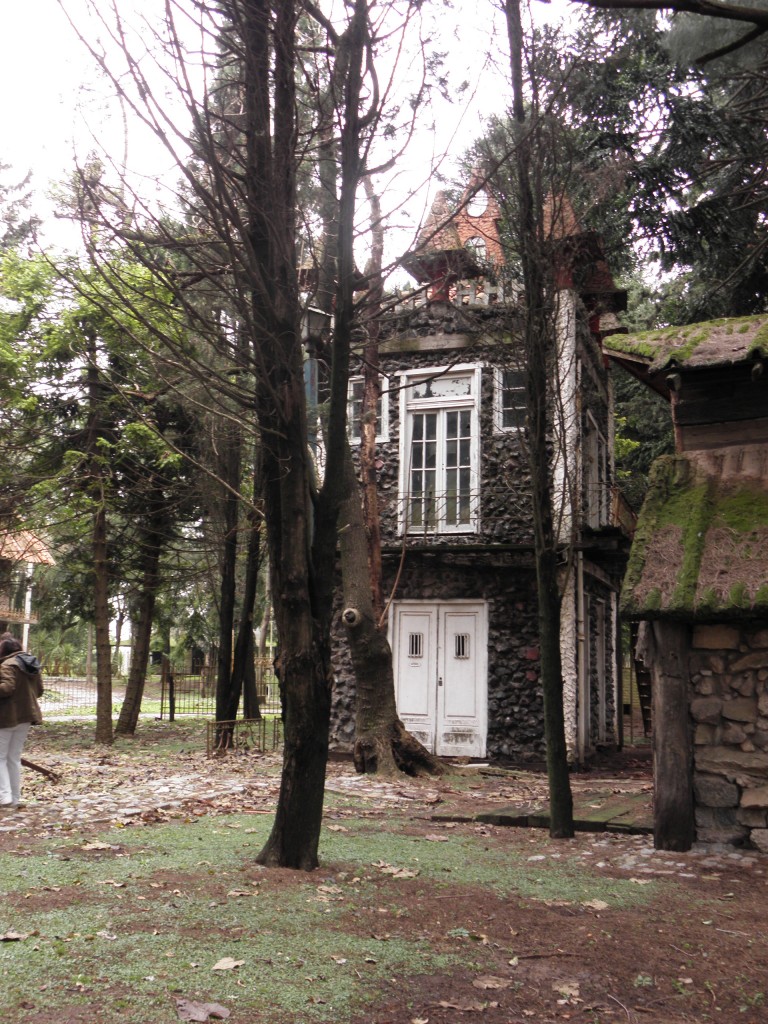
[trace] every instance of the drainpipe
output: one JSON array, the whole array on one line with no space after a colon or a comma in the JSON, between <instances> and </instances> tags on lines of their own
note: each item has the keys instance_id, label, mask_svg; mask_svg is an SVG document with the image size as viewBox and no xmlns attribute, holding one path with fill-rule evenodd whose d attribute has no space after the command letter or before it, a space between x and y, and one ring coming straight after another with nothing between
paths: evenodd
<instances>
[{"instance_id":1,"label":"drainpipe","mask_svg":"<svg viewBox=\"0 0 768 1024\"><path fill-rule=\"evenodd\" d=\"M576 614L577 636L577 753L579 764L583 765L585 761L586 749L585 720L585 701L588 690L586 675L586 642L584 614L584 583L583 552L578 551L576 566Z\"/></svg>"}]
</instances>

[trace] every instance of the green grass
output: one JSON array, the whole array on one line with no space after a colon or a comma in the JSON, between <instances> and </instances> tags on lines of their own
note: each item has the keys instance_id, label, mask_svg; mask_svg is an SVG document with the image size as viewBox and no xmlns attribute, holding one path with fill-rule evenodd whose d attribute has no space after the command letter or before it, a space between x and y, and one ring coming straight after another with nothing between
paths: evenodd
<instances>
[{"instance_id":1,"label":"green grass","mask_svg":"<svg viewBox=\"0 0 768 1024\"><path fill-rule=\"evenodd\" d=\"M518 850L471 835L451 833L445 843L402 834L409 821L379 823L365 817L344 819L345 832L322 830L323 866L315 873L273 873L254 864L271 826L271 816L239 814L205 819L178 819L153 827L110 829L95 837L66 832L47 845L30 843L24 854L0 853L0 933L26 932L24 941L0 943L0 982L14 1021L23 1024L36 1006L100 1008L93 1021L168 1024L176 1020L174 996L224 1004L242 1021L343 1022L379 998L395 978L398 986L421 974L438 974L469 966L461 919L436 948L405 924L416 900L440 899L441 912L450 893L482 887L507 900L604 900L611 907L636 907L657 897L663 882L643 887L598 876L551 858L532 863ZM472 943L471 966L482 972L488 953L481 943ZM212 971L223 956L243 963L232 971ZM399 879L385 871L386 864L406 871ZM370 913L371 931L359 924Z\"/></svg>"}]
</instances>

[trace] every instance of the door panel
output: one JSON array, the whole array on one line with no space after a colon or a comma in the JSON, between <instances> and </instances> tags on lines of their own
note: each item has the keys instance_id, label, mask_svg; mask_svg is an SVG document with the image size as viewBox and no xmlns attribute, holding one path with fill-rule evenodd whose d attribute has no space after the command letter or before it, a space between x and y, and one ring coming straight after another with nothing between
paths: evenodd
<instances>
[{"instance_id":1,"label":"door panel","mask_svg":"<svg viewBox=\"0 0 768 1024\"><path fill-rule=\"evenodd\" d=\"M436 712L433 683L436 671L436 649L437 615L434 607L417 610L412 607L398 608L395 613L395 666L396 694L398 713L406 726L420 742L430 750L434 750Z\"/></svg>"},{"instance_id":2,"label":"door panel","mask_svg":"<svg viewBox=\"0 0 768 1024\"><path fill-rule=\"evenodd\" d=\"M398 713L405 725L429 750L442 756L484 756L487 730L487 609L484 602L456 603L401 602L393 608L392 633Z\"/></svg>"}]
</instances>

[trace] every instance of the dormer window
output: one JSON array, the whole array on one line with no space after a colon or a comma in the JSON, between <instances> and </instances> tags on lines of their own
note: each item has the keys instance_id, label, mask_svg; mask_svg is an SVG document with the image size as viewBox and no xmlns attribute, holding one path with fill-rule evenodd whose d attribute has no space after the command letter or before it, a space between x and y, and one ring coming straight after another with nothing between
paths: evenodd
<instances>
[{"instance_id":1,"label":"dormer window","mask_svg":"<svg viewBox=\"0 0 768 1024\"><path fill-rule=\"evenodd\" d=\"M468 239L464 244L476 261L483 263L487 261L487 248L485 240L481 236L476 236Z\"/></svg>"}]
</instances>

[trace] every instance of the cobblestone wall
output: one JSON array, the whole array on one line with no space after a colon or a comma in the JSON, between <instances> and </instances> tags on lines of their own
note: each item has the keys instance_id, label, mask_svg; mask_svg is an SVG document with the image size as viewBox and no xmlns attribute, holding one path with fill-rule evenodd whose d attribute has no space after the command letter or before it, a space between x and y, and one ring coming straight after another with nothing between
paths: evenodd
<instances>
[{"instance_id":1,"label":"cobblestone wall","mask_svg":"<svg viewBox=\"0 0 768 1024\"><path fill-rule=\"evenodd\" d=\"M694 792L696 811L697 838L704 842L754 846L768 854L768 628L745 629L734 626L697 626L693 632L690 660L691 709L694 731Z\"/></svg>"}]
</instances>

